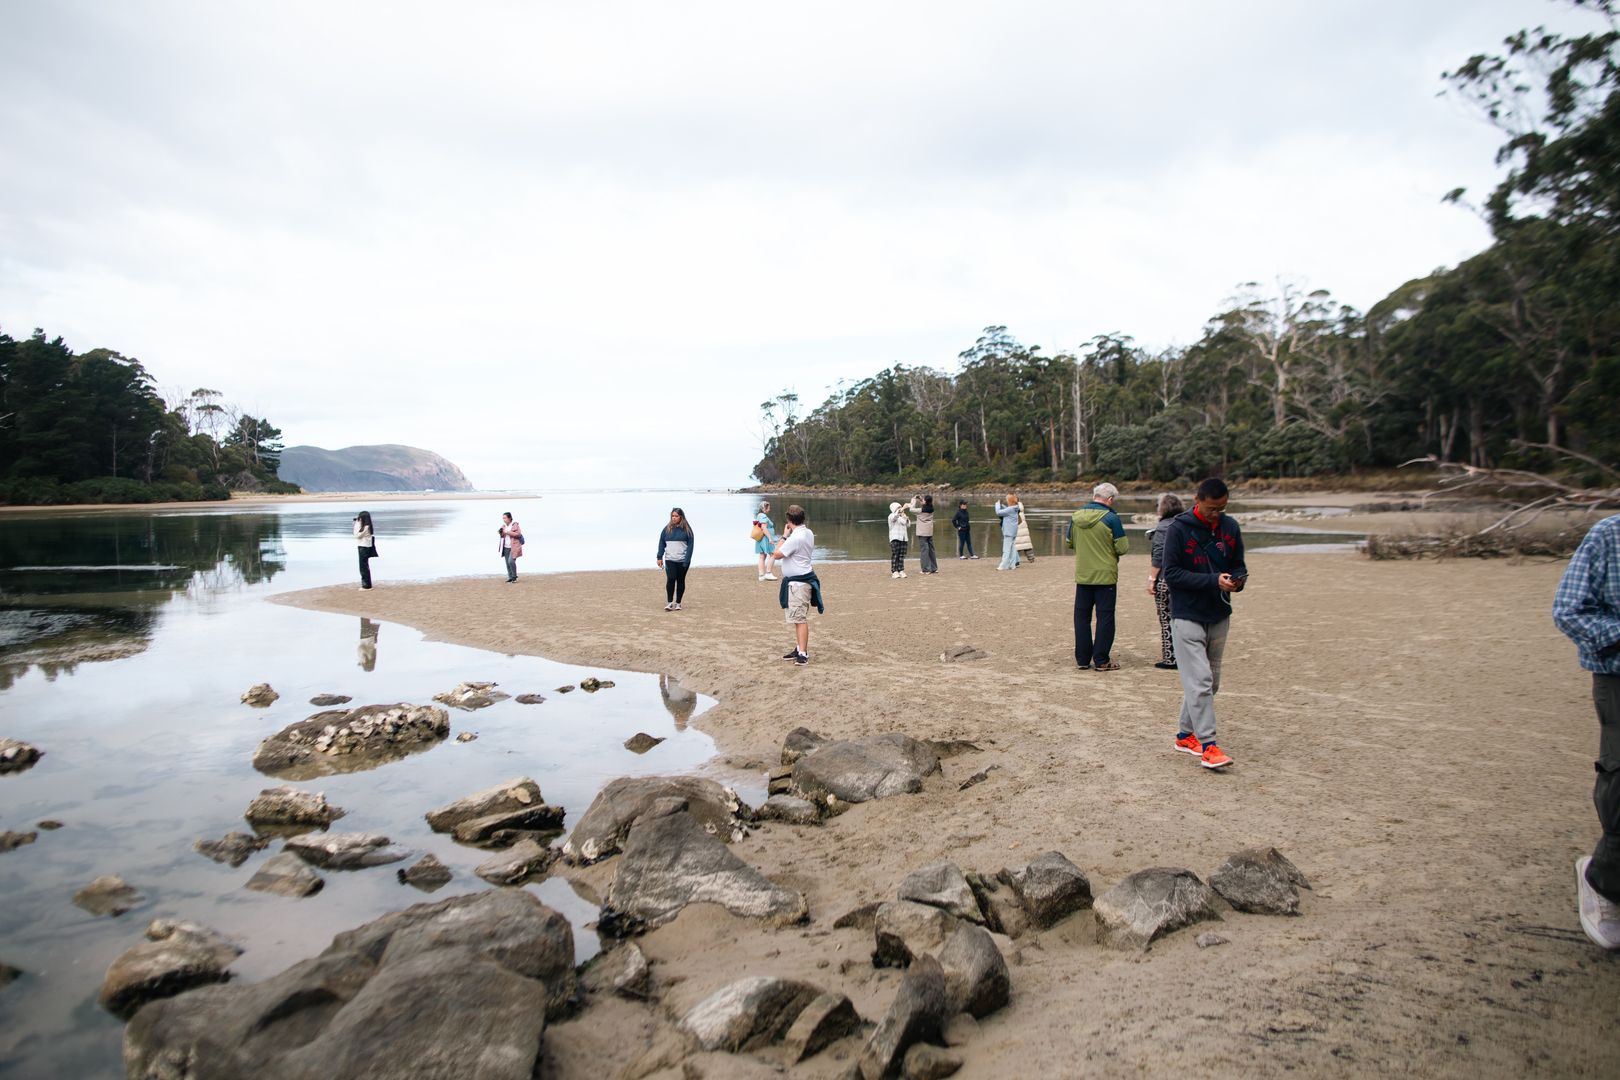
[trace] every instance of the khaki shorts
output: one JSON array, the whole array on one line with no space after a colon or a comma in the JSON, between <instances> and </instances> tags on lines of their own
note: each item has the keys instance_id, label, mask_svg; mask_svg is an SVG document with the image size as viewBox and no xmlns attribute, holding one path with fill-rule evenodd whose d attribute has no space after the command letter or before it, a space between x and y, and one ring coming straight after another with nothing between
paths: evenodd
<instances>
[{"instance_id":1,"label":"khaki shorts","mask_svg":"<svg viewBox=\"0 0 1620 1080\"><path fill-rule=\"evenodd\" d=\"M786 623L791 624L800 624L807 623L812 594L811 584L800 582L788 583L788 605L786 611Z\"/></svg>"}]
</instances>

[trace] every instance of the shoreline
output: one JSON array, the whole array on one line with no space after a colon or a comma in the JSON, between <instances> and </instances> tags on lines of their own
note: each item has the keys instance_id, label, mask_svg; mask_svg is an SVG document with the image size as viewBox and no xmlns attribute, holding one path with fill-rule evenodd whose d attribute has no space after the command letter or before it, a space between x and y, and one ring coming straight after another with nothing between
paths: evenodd
<instances>
[{"instance_id":1,"label":"shoreline","mask_svg":"<svg viewBox=\"0 0 1620 1080\"><path fill-rule=\"evenodd\" d=\"M1225 913L1216 929L1233 944L1204 951L1180 931L1138 956L1098 946L1089 913L1002 945L1013 973L1013 1001L962 1048L965 1077L998 1075L1014 1060L1033 1075L1062 1075L1087 1058L1113 1071L1234 1076L1405 1070L1443 1076L1506 1075L1502 1063L1534 1058L1557 1074L1620 1070L1620 1050L1597 1023L1620 989L1620 965L1605 964L1577 927L1570 867L1592 844L1590 682L1544 614L1562 562L1372 562L1359 555L1305 554L1260 563L1233 626L1220 709L1224 745L1239 764L1217 776L1167 749L1180 689L1173 674L1152 669L1158 631L1147 596L1128 584L1146 573L1144 557L1125 558L1115 673L1076 673L1070 653L1071 560L1045 557L1011 575L947 558L937 576L896 581L870 563L821 563L829 612L812 619L811 664L802 670L776 661L786 634L773 589L744 569L694 568L683 613L663 613L661 573L611 571L528 575L512 588L500 576L278 593L274 602L407 624L437 640L591 666L669 673L718 702L695 723L716 741L714 768L760 773L776 762L782 737L800 724L834 737L900 731L921 739L969 739L981 749L944 762L944 778L918 794L861 805L819 827L763 825L732 849L767 875L806 894L813 922L775 932L700 904L640 940L660 989L659 1004L598 1006L547 1029L556 1076L595 1077L624 1067L675 1015L741 973L792 976L849 994L863 1016L882 1015L899 973L870 967L871 931L831 928L841 913L888 895L909 871L942 858L987 874L1058 849L1090 875L1094 894L1144 866L1185 866L1202 876L1238 847L1275 845L1312 879L1300 918ZM1457 750L1510 724L1513 769L1462 767ZM587 896L606 893L611 861L557 871ZM710 1074L765 1075L747 1056L704 1059ZM1201 1002L1167 1041L1165 1000ZM941 651L962 642L989 650L985 660L942 664ZM793 1078L832 1075L826 1052L786 1071ZM1546 978L1509 989L1508 975L1533 970ZM984 769L989 779L959 792L960 781Z\"/></svg>"}]
</instances>

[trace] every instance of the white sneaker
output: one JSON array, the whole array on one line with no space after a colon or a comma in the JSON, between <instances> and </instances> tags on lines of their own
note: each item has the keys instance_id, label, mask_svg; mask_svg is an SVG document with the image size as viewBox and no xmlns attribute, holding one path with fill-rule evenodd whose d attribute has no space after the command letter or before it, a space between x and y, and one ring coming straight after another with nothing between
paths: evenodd
<instances>
[{"instance_id":1,"label":"white sneaker","mask_svg":"<svg viewBox=\"0 0 1620 1080\"><path fill-rule=\"evenodd\" d=\"M899 573L891 570L891 579L897 580L899 577Z\"/></svg>"},{"instance_id":2,"label":"white sneaker","mask_svg":"<svg viewBox=\"0 0 1620 1080\"><path fill-rule=\"evenodd\" d=\"M1589 938L1600 947L1610 950L1620 949L1620 904L1610 901L1597 892L1587 881L1586 870L1591 860L1591 856L1583 856L1576 863L1579 917L1583 929Z\"/></svg>"},{"instance_id":3,"label":"white sneaker","mask_svg":"<svg viewBox=\"0 0 1620 1080\"><path fill-rule=\"evenodd\" d=\"M759 575L757 580L762 581L766 580L766 576L762 574Z\"/></svg>"},{"instance_id":4,"label":"white sneaker","mask_svg":"<svg viewBox=\"0 0 1620 1080\"><path fill-rule=\"evenodd\" d=\"M772 573L768 573L764 575L763 580L768 580L772 581L777 580L776 576Z\"/></svg>"},{"instance_id":5,"label":"white sneaker","mask_svg":"<svg viewBox=\"0 0 1620 1080\"><path fill-rule=\"evenodd\" d=\"M667 602L664 609L666 611L671 611L676 609L676 605L672 602Z\"/></svg>"},{"instance_id":6,"label":"white sneaker","mask_svg":"<svg viewBox=\"0 0 1620 1080\"><path fill-rule=\"evenodd\" d=\"M898 575L898 577L903 578L907 578L907 572L901 571Z\"/></svg>"},{"instance_id":7,"label":"white sneaker","mask_svg":"<svg viewBox=\"0 0 1620 1080\"><path fill-rule=\"evenodd\" d=\"M679 603L673 603L673 611L678 611L682 610L682 605Z\"/></svg>"}]
</instances>

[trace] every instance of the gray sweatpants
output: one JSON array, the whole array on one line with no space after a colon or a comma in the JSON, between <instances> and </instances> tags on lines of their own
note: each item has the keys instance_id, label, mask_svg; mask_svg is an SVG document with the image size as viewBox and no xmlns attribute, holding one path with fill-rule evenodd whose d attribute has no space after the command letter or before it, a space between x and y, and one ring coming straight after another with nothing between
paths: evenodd
<instances>
[{"instance_id":1,"label":"gray sweatpants","mask_svg":"<svg viewBox=\"0 0 1620 1080\"><path fill-rule=\"evenodd\" d=\"M1213 698L1219 689L1222 657L1229 629L1229 619L1210 624L1174 618L1171 625L1175 657L1183 690L1183 700L1179 720L1178 734L1193 733L1204 745L1216 741L1216 724Z\"/></svg>"}]
</instances>

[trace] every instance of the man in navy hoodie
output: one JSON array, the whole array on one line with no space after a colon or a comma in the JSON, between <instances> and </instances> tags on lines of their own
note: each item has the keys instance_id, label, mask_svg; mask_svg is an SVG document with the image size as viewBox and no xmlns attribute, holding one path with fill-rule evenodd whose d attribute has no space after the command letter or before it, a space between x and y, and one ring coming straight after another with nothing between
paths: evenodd
<instances>
[{"instance_id":1,"label":"man in navy hoodie","mask_svg":"<svg viewBox=\"0 0 1620 1080\"><path fill-rule=\"evenodd\" d=\"M1217 769L1231 765L1233 760L1218 747L1213 698L1219 688L1222 658L1229 627L1233 594L1243 589L1248 576L1240 527L1224 513L1229 495L1228 486L1218 478L1208 478L1199 485L1193 509L1174 518L1168 529L1162 559L1162 575L1169 587L1173 642L1184 695L1174 747L1199 757L1204 768Z\"/></svg>"}]
</instances>

